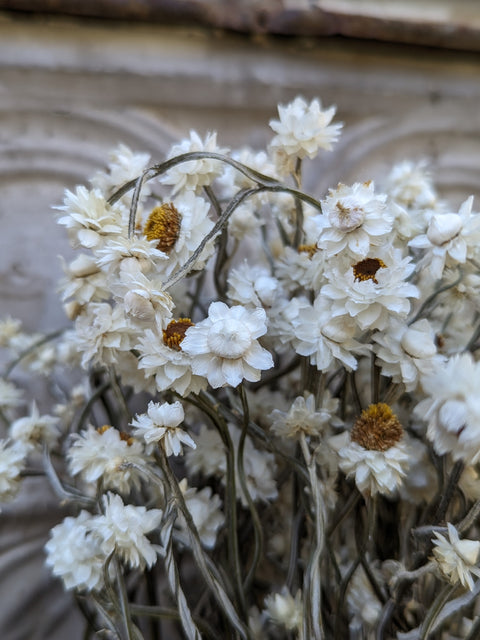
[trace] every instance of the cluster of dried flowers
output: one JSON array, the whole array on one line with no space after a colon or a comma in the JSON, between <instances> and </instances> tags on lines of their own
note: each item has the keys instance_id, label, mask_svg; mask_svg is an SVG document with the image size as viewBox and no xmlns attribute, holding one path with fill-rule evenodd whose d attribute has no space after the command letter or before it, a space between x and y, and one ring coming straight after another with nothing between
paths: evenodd
<instances>
[{"instance_id":1,"label":"cluster of dried flowers","mask_svg":"<svg viewBox=\"0 0 480 640\"><path fill-rule=\"evenodd\" d=\"M0 443L0 501L13 500L33 460L40 460L60 499L70 507L69 515L52 529L45 558L54 575L81 597L93 633L103 628L120 639L161 638L164 620L169 619L169 637L263 639L428 638L478 638L480 473L480 362L475 358L480 342L480 215L472 211L471 196L455 212L438 196L424 165L406 162L394 168L380 191L370 182L336 186L319 201L302 191L301 162L333 147L342 126L332 122L336 110L299 98L279 109L279 119L269 123L275 133L267 152L221 150L213 133L202 140L196 133L172 148L164 163L149 167L149 157L122 146L112 153L108 170L94 176L90 187L67 191L59 220L78 256L63 267L62 298L72 327L54 336L27 335L13 318L0 322L0 344L11 360L0 382L0 410L6 433ZM20 418L23 396L14 376L21 366L35 376L48 376L56 398L49 414L42 414L35 404Z\"/></svg>"}]
</instances>

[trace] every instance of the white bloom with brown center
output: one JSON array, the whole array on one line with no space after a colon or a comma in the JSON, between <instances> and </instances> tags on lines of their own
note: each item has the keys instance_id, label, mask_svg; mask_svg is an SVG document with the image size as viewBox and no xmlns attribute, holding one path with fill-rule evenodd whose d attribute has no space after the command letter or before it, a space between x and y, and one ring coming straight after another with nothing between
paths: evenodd
<instances>
[{"instance_id":1,"label":"white bloom with brown center","mask_svg":"<svg viewBox=\"0 0 480 640\"><path fill-rule=\"evenodd\" d=\"M353 476L358 489L363 493L374 495L378 493L388 496L394 494L401 485L409 467L409 454L408 447L403 438L403 428L390 407L384 403L379 403L368 406L357 420L349 436L346 432L330 439L332 446L338 450L340 468L348 477Z\"/></svg>"},{"instance_id":2,"label":"white bloom with brown center","mask_svg":"<svg viewBox=\"0 0 480 640\"><path fill-rule=\"evenodd\" d=\"M273 359L269 352L260 345L257 339L266 333L266 315L264 309L249 310L241 306L229 307L221 302L214 302L209 306L208 318L188 329L182 344L182 350L192 357L192 370L194 374L206 377L210 385L214 388L230 385L235 388L244 379L252 382L259 381L262 370L269 369L273 366Z\"/></svg>"},{"instance_id":3,"label":"white bloom with brown center","mask_svg":"<svg viewBox=\"0 0 480 640\"><path fill-rule=\"evenodd\" d=\"M356 183L351 186L340 184L336 190L330 190L329 195L322 201L323 219L323 228L317 243L320 248L325 251L325 256L332 256L344 251L348 252L352 257L359 257L367 255L371 248L384 244L386 238L393 228L393 215L388 208L386 202L387 196L374 194L374 185L372 181L363 183Z\"/></svg>"}]
</instances>

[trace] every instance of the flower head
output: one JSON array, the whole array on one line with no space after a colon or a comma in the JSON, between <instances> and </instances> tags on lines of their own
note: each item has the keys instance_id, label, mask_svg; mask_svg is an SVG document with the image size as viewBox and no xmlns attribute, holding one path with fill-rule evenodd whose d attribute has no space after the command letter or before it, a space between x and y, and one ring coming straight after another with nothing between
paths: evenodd
<instances>
[{"instance_id":1,"label":"flower head","mask_svg":"<svg viewBox=\"0 0 480 640\"><path fill-rule=\"evenodd\" d=\"M155 549L145 535L160 526L163 513L160 509L152 509L148 510L143 506L137 506L125 504L120 496L109 492L103 497L104 515L96 517L92 526L95 534L101 537L101 548L107 557L114 549L130 567L144 569L147 565L149 568L155 564L157 557Z\"/></svg>"},{"instance_id":2,"label":"flower head","mask_svg":"<svg viewBox=\"0 0 480 640\"><path fill-rule=\"evenodd\" d=\"M474 586L472 575L480 576L480 568L476 566L480 553L480 541L464 539L460 540L458 531L451 523L447 523L448 534L448 538L435 531L436 540L432 540L435 547L433 550L433 557L436 562L438 567L447 580L453 584L460 583L471 591Z\"/></svg>"},{"instance_id":3,"label":"flower head","mask_svg":"<svg viewBox=\"0 0 480 640\"><path fill-rule=\"evenodd\" d=\"M58 422L58 418L48 415L40 415L36 403L33 401L30 415L16 420L10 425L10 435L13 440L19 441L29 448L40 447L44 445L51 446L55 444L60 436L60 432Z\"/></svg>"},{"instance_id":4,"label":"flower head","mask_svg":"<svg viewBox=\"0 0 480 640\"><path fill-rule=\"evenodd\" d=\"M21 477L20 475L25 466L25 460L28 452L22 444L18 442L12 443L5 439L0 441L0 503L9 501L15 497L20 487Z\"/></svg>"},{"instance_id":5,"label":"flower head","mask_svg":"<svg viewBox=\"0 0 480 640\"><path fill-rule=\"evenodd\" d=\"M61 578L66 589L77 589L83 591L100 590L103 586L103 565L107 557L101 548L101 539L92 532L92 526L95 521L89 512L83 511L76 517L67 517L58 525L51 530L49 540L44 547L47 554L46 563L52 570L53 575Z\"/></svg>"},{"instance_id":6,"label":"flower head","mask_svg":"<svg viewBox=\"0 0 480 640\"><path fill-rule=\"evenodd\" d=\"M367 492L373 495L380 493L384 495L392 495L399 487L407 472L409 461L409 456L406 444L403 440L403 428L389 406L384 403L377 403L369 406L356 421L347 442L345 433L331 438L332 447L338 448L339 466L347 476L354 476L357 487L362 492Z\"/></svg>"},{"instance_id":7,"label":"flower head","mask_svg":"<svg viewBox=\"0 0 480 640\"><path fill-rule=\"evenodd\" d=\"M314 158L320 149L331 150L333 144L338 138L342 123L330 124L337 109L333 106L323 110L319 99L314 99L308 104L302 97L298 97L288 105L278 105L279 120L270 120L270 126L277 135L271 140L270 149L273 154L278 166L287 165L288 168L293 168L293 163L296 158Z\"/></svg>"},{"instance_id":8,"label":"flower head","mask_svg":"<svg viewBox=\"0 0 480 640\"><path fill-rule=\"evenodd\" d=\"M144 466L148 461L148 457L144 453L142 443L112 427L106 425L98 430L90 426L79 434L74 434L72 444L67 453L70 473L74 476L79 474L87 483L95 483L102 477L105 488L115 489L122 493L127 494L134 488L140 488L140 470L130 465Z\"/></svg>"},{"instance_id":9,"label":"flower head","mask_svg":"<svg viewBox=\"0 0 480 640\"><path fill-rule=\"evenodd\" d=\"M148 445L147 449L151 450L155 444L161 443L165 450L167 456L174 455L180 455L182 452L182 443L195 449L195 443L187 432L179 426L184 421L184 412L182 404L178 401L172 404L166 403L161 404L151 401L148 405L147 414L137 415L131 424L134 428L134 432L137 437L142 437Z\"/></svg>"},{"instance_id":10,"label":"flower head","mask_svg":"<svg viewBox=\"0 0 480 640\"><path fill-rule=\"evenodd\" d=\"M248 310L241 306L229 307L220 301L210 304L208 318L188 329L182 344L182 350L192 357L192 370L196 375L205 376L212 387L216 388L228 385L236 387L244 378L249 381L259 381L260 371L274 366L272 356L258 342L257 338L266 333L266 315L263 309Z\"/></svg>"}]
</instances>

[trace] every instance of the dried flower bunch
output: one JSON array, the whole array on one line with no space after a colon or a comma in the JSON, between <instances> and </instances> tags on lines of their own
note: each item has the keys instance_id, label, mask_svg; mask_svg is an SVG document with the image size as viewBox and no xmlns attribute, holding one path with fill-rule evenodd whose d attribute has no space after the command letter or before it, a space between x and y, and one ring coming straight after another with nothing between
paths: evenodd
<instances>
[{"instance_id":1,"label":"dried flower bunch","mask_svg":"<svg viewBox=\"0 0 480 640\"><path fill-rule=\"evenodd\" d=\"M266 152L219 149L215 133L203 139L196 133L172 148L165 162L149 166L149 157L121 146L113 152L107 170L94 176L89 186L66 192L59 219L78 255L65 265L61 294L72 327L48 336L26 334L18 321L7 317L0 324L0 344L11 362L0 381L0 407L5 436L0 440L0 502L13 501L32 465L42 468L67 510L45 546L47 566L81 600L91 636L104 630L111 638L267 639L479 638L480 458L480 219L469 196L457 211L441 200L424 165L407 161L393 168L380 191L372 181L332 187L319 201L302 189L302 163L332 148L340 134L334 108L297 98L269 123L275 134ZM53 397L50 409L42 411L42 397L26 413L18 372L22 368L35 377L49 376Z\"/></svg>"}]
</instances>

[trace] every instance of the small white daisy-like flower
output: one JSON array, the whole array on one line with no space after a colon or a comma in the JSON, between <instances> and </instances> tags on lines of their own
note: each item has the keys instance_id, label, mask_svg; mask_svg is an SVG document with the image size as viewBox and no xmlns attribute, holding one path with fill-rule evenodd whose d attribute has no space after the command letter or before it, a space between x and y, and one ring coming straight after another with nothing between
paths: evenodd
<instances>
[{"instance_id":1,"label":"small white daisy-like flower","mask_svg":"<svg viewBox=\"0 0 480 640\"><path fill-rule=\"evenodd\" d=\"M113 308L107 303L91 303L77 318L75 324L76 333L72 337L78 351L82 352L82 365L85 369L89 364L114 364L116 360L116 352L130 349L131 341L131 328L121 307L117 306Z\"/></svg>"},{"instance_id":2,"label":"small white daisy-like flower","mask_svg":"<svg viewBox=\"0 0 480 640\"><path fill-rule=\"evenodd\" d=\"M11 424L9 434L13 440L21 442L27 448L31 449L36 448L40 448L44 445L50 447L56 444L60 436L59 422L58 418L50 415L40 415L36 403L33 401L30 415L22 417L16 420Z\"/></svg>"},{"instance_id":3,"label":"small white daisy-like flower","mask_svg":"<svg viewBox=\"0 0 480 640\"><path fill-rule=\"evenodd\" d=\"M388 496L393 495L401 485L409 467L409 453L408 448L403 438L403 428L395 415L386 403L378 403L369 406L356 421L348 439L348 433L332 437L330 441L333 447L338 450L340 468L348 477L353 476L359 491L373 495L378 493Z\"/></svg>"},{"instance_id":4,"label":"small white daisy-like flower","mask_svg":"<svg viewBox=\"0 0 480 640\"><path fill-rule=\"evenodd\" d=\"M436 213L431 217L426 234L418 235L409 242L409 246L427 250L424 261L432 276L437 279L441 278L445 266L453 266L466 263L467 258L474 257L480 242L480 217L477 213L472 215L473 196L470 196L460 207L458 213Z\"/></svg>"},{"instance_id":5,"label":"small white daisy-like flower","mask_svg":"<svg viewBox=\"0 0 480 640\"><path fill-rule=\"evenodd\" d=\"M422 319L410 325L393 318L384 331L374 333L373 338L375 344L373 349L377 356L377 365L381 367L382 374L391 378L396 383L404 382L406 391L416 390L421 374L427 374L434 371L438 365L442 363L444 359L437 351L434 332L428 319Z\"/></svg>"},{"instance_id":6,"label":"small white daisy-like flower","mask_svg":"<svg viewBox=\"0 0 480 640\"><path fill-rule=\"evenodd\" d=\"M132 421L131 425L134 429L135 436L143 438L146 442L148 451L153 450L154 446L161 443L165 450L167 456L175 455L179 455L183 452L182 444L195 448L196 444L190 436L183 428L179 426L184 420L184 410L182 405L179 401L169 404L168 402L161 404L150 401L147 409L147 413L139 415Z\"/></svg>"},{"instance_id":7,"label":"small white daisy-like flower","mask_svg":"<svg viewBox=\"0 0 480 640\"><path fill-rule=\"evenodd\" d=\"M291 316L293 337L292 342L294 349L298 354L310 357L310 361L321 371L327 370L334 362L339 361L350 370L357 368L357 360L355 356L365 352L366 347L354 339L357 333L357 326L354 319L347 315L332 316L331 304L324 298L319 295L311 306L306 300L303 306L294 305L298 312L296 316Z\"/></svg>"},{"instance_id":8,"label":"small white daisy-like flower","mask_svg":"<svg viewBox=\"0 0 480 640\"><path fill-rule=\"evenodd\" d=\"M432 209L436 206L438 197L430 175L423 160L415 163L410 161L403 161L393 167L386 181L386 189L391 197L403 207L410 209Z\"/></svg>"},{"instance_id":9,"label":"small white daisy-like flower","mask_svg":"<svg viewBox=\"0 0 480 640\"><path fill-rule=\"evenodd\" d=\"M266 615L274 622L285 627L289 631L301 630L303 622L303 603L301 590L298 590L294 598L286 586L279 593L273 594L266 597L264 602Z\"/></svg>"},{"instance_id":10,"label":"small white daisy-like flower","mask_svg":"<svg viewBox=\"0 0 480 640\"><path fill-rule=\"evenodd\" d=\"M193 374L191 367L191 357L182 351L181 345L186 331L193 324L189 318L180 318L176 320L172 320L162 332L162 336L148 328L139 339L139 343L135 347L139 354L138 369L143 370L146 377L154 376L157 391L174 390L185 398L190 392L198 393L207 387L207 383L204 377Z\"/></svg>"},{"instance_id":11,"label":"small white daisy-like flower","mask_svg":"<svg viewBox=\"0 0 480 640\"><path fill-rule=\"evenodd\" d=\"M110 298L110 293L107 281L106 274L100 269L94 257L86 254L81 254L68 264L62 258L62 267L66 276L60 283L59 288L62 293L62 301L73 299L78 305L84 305L92 301L98 302Z\"/></svg>"},{"instance_id":12,"label":"small white daisy-like flower","mask_svg":"<svg viewBox=\"0 0 480 640\"><path fill-rule=\"evenodd\" d=\"M297 250L292 247L285 247L284 253L275 265L275 272L283 288L290 293L297 291L299 287L318 293L322 285L325 284L324 267L325 255L315 244L312 245L300 245Z\"/></svg>"},{"instance_id":13,"label":"small white daisy-like flower","mask_svg":"<svg viewBox=\"0 0 480 640\"><path fill-rule=\"evenodd\" d=\"M308 157L312 159L317 155L320 149L331 150L333 143L337 141L342 125L341 123L331 124L337 108L333 106L323 110L319 99L315 99L308 103L301 97L297 97L294 101L286 105L278 105L279 120L271 120L269 124L276 134L272 140L269 147L279 170L283 171L292 169L296 158Z\"/></svg>"},{"instance_id":14,"label":"small white daisy-like flower","mask_svg":"<svg viewBox=\"0 0 480 640\"><path fill-rule=\"evenodd\" d=\"M132 151L126 144L119 144L116 148L110 151L109 155L108 172L101 171L96 173L92 179L91 184L105 193L115 190L118 186L130 181L140 176L149 163L150 157L149 153L140 153Z\"/></svg>"},{"instance_id":15,"label":"small white daisy-like flower","mask_svg":"<svg viewBox=\"0 0 480 640\"><path fill-rule=\"evenodd\" d=\"M143 237L138 237L134 236L131 238L118 236L114 239L107 241L103 247L96 252L97 259L96 264L110 274L116 273L118 274L123 271L147 273L162 265L163 262L167 260L167 255L156 247L157 243L155 240L149 240Z\"/></svg>"},{"instance_id":16,"label":"small white daisy-like flower","mask_svg":"<svg viewBox=\"0 0 480 640\"><path fill-rule=\"evenodd\" d=\"M46 563L51 569L54 576L61 578L66 589L77 589L81 591L99 590L104 586L103 573L103 568L107 555L101 550L101 539L92 532L92 526L95 520L89 512L83 511L76 517L67 517L58 525L51 530L49 540L44 547L47 554Z\"/></svg>"},{"instance_id":17,"label":"small white daisy-like flower","mask_svg":"<svg viewBox=\"0 0 480 640\"><path fill-rule=\"evenodd\" d=\"M216 494L212 495L212 491L210 487L205 487L199 491L193 487L188 487L188 482L185 477L179 484L188 510L191 515L200 537L203 546L209 549L214 549L218 531L225 521L225 517L221 510L221 498ZM182 541L188 545L187 525L180 511L177 517L177 522L180 526L182 534Z\"/></svg>"},{"instance_id":18,"label":"small white daisy-like flower","mask_svg":"<svg viewBox=\"0 0 480 640\"><path fill-rule=\"evenodd\" d=\"M192 370L194 374L206 377L210 385L214 388L230 385L235 388L244 379L253 382L260 380L261 371L273 367L273 358L259 343L257 339L266 333L266 315L264 309L249 310L241 306L229 307L221 302L212 302L209 308L208 318L188 329L182 344L182 350L192 357Z\"/></svg>"},{"instance_id":19,"label":"small white daisy-like flower","mask_svg":"<svg viewBox=\"0 0 480 640\"><path fill-rule=\"evenodd\" d=\"M22 322L19 320L8 316L0 320L0 347L8 347L11 339L20 333Z\"/></svg>"},{"instance_id":20,"label":"small white daisy-like flower","mask_svg":"<svg viewBox=\"0 0 480 640\"><path fill-rule=\"evenodd\" d=\"M72 443L67 452L70 473L74 476L79 474L86 483L96 483L101 477L105 488L115 489L124 494L128 494L133 488L140 489L141 472L137 467L144 467L149 461L149 457L145 455L142 444L133 438L106 424L98 430L90 426L78 434L74 434ZM129 463L136 465L136 467L129 466Z\"/></svg>"},{"instance_id":21,"label":"small white daisy-like flower","mask_svg":"<svg viewBox=\"0 0 480 640\"><path fill-rule=\"evenodd\" d=\"M435 371L420 378L427 397L419 403L415 409L416 415L428 422L427 437L433 444L435 451L440 455L450 453L454 460L463 460L472 465L480 459L480 407L478 401L478 391L480 383L480 362L475 362L470 353L461 353L453 356Z\"/></svg>"},{"instance_id":22,"label":"small white daisy-like flower","mask_svg":"<svg viewBox=\"0 0 480 640\"><path fill-rule=\"evenodd\" d=\"M196 196L191 190L179 196L172 202L163 204L154 208L147 219L142 232L148 240L157 242L157 248L167 255L167 260L161 265L162 275L165 277L169 276L185 264L192 255L204 238L212 230L214 223L209 216L210 204L203 198ZM206 246L191 268L199 269L203 267L208 259L214 253L214 243L213 238Z\"/></svg>"},{"instance_id":23,"label":"small white daisy-like flower","mask_svg":"<svg viewBox=\"0 0 480 640\"><path fill-rule=\"evenodd\" d=\"M13 383L0 377L0 409L3 411L8 411L22 405L23 403L23 390L19 388Z\"/></svg>"},{"instance_id":24,"label":"small white daisy-like flower","mask_svg":"<svg viewBox=\"0 0 480 640\"><path fill-rule=\"evenodd\" d=\"M480 569L476 564L478 561L480 553L480 541L466 539L460 540L458 531L451 523L447 523L448 535L448 539L438 532L434 532L437 539L432 541L435 546L433 550L433 557L441 573L450 583L455 585L459 582L465 587L472 591L474 586L472 574L478 577L480 576Z\"/></svg>"},{"instance_id":25,"label":"small white daisy-like flower","mask_svg":"<svg viewBox=\"0 0 480 640\"><path fill-rule=\"evenodd\" d=\"M157 555L155 549L145 535L160 526L163 514L160 509L152 509L148 510L143 506L125 505L120 496L109 492L103 498L104 514L96 517L92 523L92 529L96 535L101 537L101 547L107 557L113 550L132 568L139 568L143 570L146 565L149 569L156 563Z\"/></svg>"},{"instance_id":26,"label":"small white daisy-like flower","mask_svg":"<svg viewBox=\"0 0 480 640\"><path fill-rule=\"evenodd\" d=\"M355 183L352 187L341 184L334 190L330 190L329 195L322 202L323 215L321 219L323 228L317 241L318 246L324 251L326 256L332 256L346 250L352 257L362 257L368 254L371 248L383 245L393 226L393 216L386 205L387 195L375 195L373 181L362 183Z\"/></svg>"},{"instance_id":27,"label":"small white daisy-like flower","mask_svg":"<svg viewBox=\"0 0 480 640\"><path fill-rule=\"evenodd\" d=\"M13 442L5 439L0 441L0 503L6 502L12 500L17 493L20 487L21 477L20 475L25 466L25 460L28 452L21 442Z\"/></svg>"},{"instance_id":28,"label":"small white daisy-like flower","mask_svg":"<svg viewBox=\"0 0 480 640\"><path fill-rule=\"evenodd\" d=\"M216 177L220 175L224 170L223 163L215 159L205 158L206 159L192 160L180 163L170 169L160 180L164 184L173 185L173 194L182 190L190 190L195 191L204 186L210 185ZM228 149L217 147L217 132L207 133L205 140L202 140L196 132L191 129L189 138L173 146L168 154L168 159L190 152L206 151L224 155L228 153Z\"/></svg>"},{"instance_id":29,"label":"small white daisy-like flower","mask_svg":"<svg viewBox=\"0 0 480 640\"><path fill-rule=\"evenodd\" d=\"M317 436L321 435L327 425L332 421L332 417L336 410L338 405L338 399L333 399L327 391L323 400L322 407L316 410L315 405L315 397L311 394L306 394L305 397L300 396L295 399L287 413L276 409L269 415L272 422L271 429L277 436L289 438L298 438L302 433L308 436Z\"/></svg>"},{"instance_id":30,"label":"small white daisy-like flower","mask_svg":"<svg viewBox=\"0 0 480 640\"><path fill-rule=\"evenodd\" d=\"M121 213L109 205L99 189L88 190L82 186L77 186L75 193L66 190L64 205L56 208L67 214L59 218L58 223L66 227L68 232L69 238L73 246L79 246L92 249L102 247L106 236L122 234Z\"/></svg>"},{"instance_id":31,"label":"small white daisy-like flower","mask_svg":"<svg viewBox=\"0 0 480 640\"><path fill-rule=\"evenodd\" d=\"M267 307L273 304L279 288L279 284L276 278L272 276L268 269L260 265L251 265L245 260L242 264L230 271L228 278L228 283L229 287L227 293L231 301L238 304L256 307Z\"/></svg>"},{"instance_id":32,"label":"small white daisy-like flower","mask_svg":"<svg viewBox=\"0 0 480 640\"><path fill-rule=\"evenodd\" d=\"M155 322L160 329L170 318L174 303L169 293L163 289L162 285L158 278L152 279L139 272L121 271L119 280L112 287L117 303L123 305L126 315L133 320L140 322Z\"/></svg>"},{"instance_id":33,"label":"small white daisy-like flower","mask_svg":"<svg viewBox=\"0 0 480 640\"><path fill-rule=\"evenodd\" d=\"M416 286L406 280L416 268L410 257L402 258L401 250L392 249L382 253L381 257L368 257L345 269L335 267L326 274L329 282L321 288L321 296L330 299L332 316L350 315L362 331L376 328L382 330L386 327L390 316L406 317L410 310L410 298L419 297L419 292Z\"/></svg>"}]
</instances>

